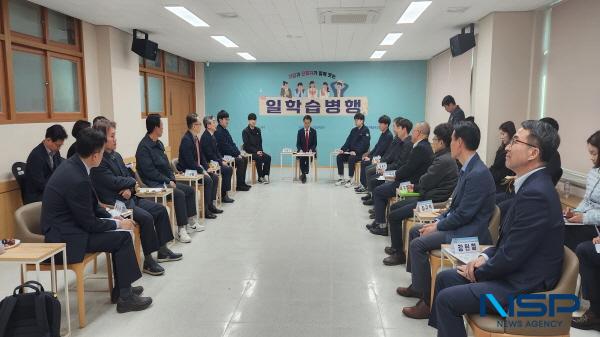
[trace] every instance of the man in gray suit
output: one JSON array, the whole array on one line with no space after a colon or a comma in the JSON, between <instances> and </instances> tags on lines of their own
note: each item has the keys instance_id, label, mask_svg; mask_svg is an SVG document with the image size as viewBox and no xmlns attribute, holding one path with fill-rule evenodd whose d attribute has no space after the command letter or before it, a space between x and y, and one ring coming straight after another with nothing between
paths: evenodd
<instances>
[{"instance_id":1,"label":"man in gray suit","mask_svg":"<svg viewBox=\"0 0 600 337\"><path fill-rule=\"evenodd\" d=\"M407 287L398 287L397 292L400 296L420 298L416 306L403 308L403 312L406 316L417 319L424 319L429 317L430 311L430 297L431 279L429 257L429 252L441 248L441 244L448 243L454 238L478 236L480 244L491 244L492 240L488 228L495 206L495 184L491 174L476 152L480 142L480 131L476 124L469 122L460 122L455 124L451 142L451 153L453 158L459 160L462 165L457 186L454 192L452 202L448 210L438 218L435 223L415 226L410 230L409 259L406 269L412 273L412 284Z\"/></svg>"}]
</instances>

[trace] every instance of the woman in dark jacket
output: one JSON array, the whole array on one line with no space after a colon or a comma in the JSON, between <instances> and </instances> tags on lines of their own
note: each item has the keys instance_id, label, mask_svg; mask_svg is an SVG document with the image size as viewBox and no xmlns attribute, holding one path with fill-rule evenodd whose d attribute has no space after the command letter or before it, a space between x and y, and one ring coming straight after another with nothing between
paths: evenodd
<instances>
[{"instance_id":1,"label":"woman in dark jacket","mask_svg":"<svg viewBox=\"0 0 600 337\"><path fill-rule=\"evenodd\" d=\"M508 144L516 132L515 126L512 121L508 121L501 124L499 128L501 144L497 150L494 161L490 169L492 175L496 186L497 192L506 192L507 186L503 184L505 176L513 176L516 174L505 166L505 161L506 151L505 149Z\"/></svg>"}]
</instances>

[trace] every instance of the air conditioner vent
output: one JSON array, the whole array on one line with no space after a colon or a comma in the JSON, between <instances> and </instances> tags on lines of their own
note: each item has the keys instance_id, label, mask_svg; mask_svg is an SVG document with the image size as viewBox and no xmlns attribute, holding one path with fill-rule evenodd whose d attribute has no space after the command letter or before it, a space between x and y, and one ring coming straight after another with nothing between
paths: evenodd
<instances>
[{"instance_id":1,"label":"air conditioner vent","mask_svg":"<svg viewBox=\"0 0 600 337\"><path fill-rule=\"evenodd\" d=\"M362 7L358 8L318 8L319 24L373 24L377 22L383 8L365 8Z\"/></svg>"}]
</instances>

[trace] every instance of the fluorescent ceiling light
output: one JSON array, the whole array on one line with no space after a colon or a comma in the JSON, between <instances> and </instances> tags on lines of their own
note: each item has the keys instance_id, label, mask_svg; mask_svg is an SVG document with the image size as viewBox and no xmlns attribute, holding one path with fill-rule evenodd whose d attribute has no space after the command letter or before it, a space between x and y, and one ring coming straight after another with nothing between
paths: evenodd
<instances>
[{"instance_id":1,"label":"fluorescent ceiling light","mask_svg":"<svg viewBox=\"0 0 600 337\"><path fill-rule=\"evenodd\" d=\"M388 33L380 44L381 45L394 45L394 43L404 34L402 33Z\"/></svg>"},{"instance_id":2,"label":"fluorescent ceiling light","mask_svg":"<svg viewBox=\"0 0 600 337\"><path fill-rule=\"evenodd\" d=\"M182 6L165 6L164 8L168 10L182 19L190 24L195 27L209 27L209 25L201 19L184 7Z\"/></svg>"},{"instance_id":3,"label":"fluorescent ceiling light","mask_svg":"<svg viewBox=\"0 0 600 337\"><path fill-rule=\"evenodd\" d=\"M408 23L414 23L418 18L428 7L432 1L413 1L408 7L397 22L397 24Z\"/></svg>"},{"instance_id":4,"label":"fluorescent ceiling light","mask_svg":"<svg viewBox=\"0 0 600 337\"><path fill-rule=\"evenodd\" d=\"M379 59L383 57L383 55L387 52L384 50L377 50L373 52L373 54L369 57L372 59Z\"/></svg>"},{"instance_id":5,"label":"fluorescent ceiling light","mask_svg":"<svg viewBox=\"0 0 600 337\"><path fill-rule=\"evenodd\" d=\"M257 59L250 54L246 52L238 52L237 54L241 57L245 59L246 60L255 60Z\"/></svg>"},{"instance_id":6,"label":"fluorescent ceiling light","mask_svg":"<svg viewBox=\"0 0 600 337\"><path fill-rule=\"evenodd\" d=\"M238 48L238 45L237 45L228 38L225 36L212 36L210 37L217 41L223 45L228 48Z\"/></svg>"}]
</instances>

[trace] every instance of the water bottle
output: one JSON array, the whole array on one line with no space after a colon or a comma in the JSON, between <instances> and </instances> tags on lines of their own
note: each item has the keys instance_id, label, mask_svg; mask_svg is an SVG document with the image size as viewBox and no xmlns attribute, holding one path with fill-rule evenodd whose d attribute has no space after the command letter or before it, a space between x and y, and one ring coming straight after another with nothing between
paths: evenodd
<instances>
[{"instance_id":1,"label":"water bottle","mask_svg":"<svg viewBox=\"0 0 600 337\"><path fill-rule=\"evenodd\" d=\"M571 191L571 185L570 181L565 181L563 184L563 194L565 199L567 199L570 197Z\"/></svg>"}]
</instances>

